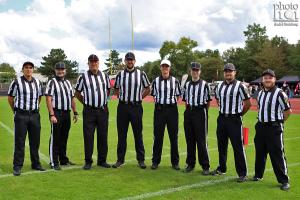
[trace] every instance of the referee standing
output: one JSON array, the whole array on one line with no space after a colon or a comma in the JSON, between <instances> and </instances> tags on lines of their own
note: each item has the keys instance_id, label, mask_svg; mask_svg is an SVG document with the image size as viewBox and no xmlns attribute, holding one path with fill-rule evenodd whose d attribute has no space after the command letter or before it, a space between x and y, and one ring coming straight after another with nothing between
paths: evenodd
<instances>
[{"instance_id":1,"label":"referee standing","mask_svg":"<svg viewBox=\"0 0 300 200\"><path fill-rule=\"evenodd\" d=\"M117 168L124 164L127 144L127 135L129 123L130 121L132 128L133 132L135 141L136 157L140 168L145 169L146 167L144 162L145 158L145 153L142 134L142 115L143 117L142 99L147 96L150 92L149 81L147 75L142 71L134 67L135 63L135 55L129 51L125 56L125 60L126 68L118 73L115 83L115 90L119 100L117 111L117 121L118 137L117 158L117 162L111 167Z\"/></svg>"},{"instance_id":2,"label":"referee standing","mask_svg":"<svg viewBox=\"0 0 300 200\"><path fill-rule=\"evenodd\" d=\"M171 146L171 160L172 168L176 170L180 170L179 164L178 141L178 114L177 101L181 93L180 84L178 80L174 77L170 75L170 70L171 64L169 60L162 60L160 65L161 75L153 80L151 94L154 98L155 103L154 118L154 138L153 151L152 164L151 169L157 169L161 161L161 158L163 142L165 127L167 125L168 132Z\"/></svg>"},{"instance_id":3,"label":"referee standing","mask_svg":"<svg viewBox=\"0 0 300 200\"><path fill-rule=\"evenodd\" d=\"M242 83L242 82L235 79L236 71L235 67L232 63L228 63L224 65L224 78L225 80L216 87L216 99L219 106L219 115L217 121L217 134L219 157L219 165L216 170L212 171L212 175L220 175L225 174L227 169L226 164L227 160L228 138L230 139L233 149L234 153L235 165L238 176L237 182L245 182L247 179L247 167L245 154L243 145L242 122L242 116L248 111L251 106L250 97L246 87Z\"/></svg>"},{"instance_id":4,"label":"referee standing","mask_svg":"<svg viewBox=\"0 0 300 200\"><path fill-rule=\"evenodd\" d=\"M267 154L269 153L272 165L278 182L282 184L280 188L285 191L290 188L289 182L289 178L287 172L287 165L284 151L283 132L283 124L288 118L291 113L291 110L287 95L280 89L275 86L276 79L274 71L269 69L264 71L262 75L263 78L262 81L264 88L259 92L257 100L258 106L258 121L256 125L255 124L256 134L254 140L255 147L256 151L255 168L255 174L252 181L258 181L262 179L264 174L265 166L267 158Z\"/></svg>"},{"instance_id":5,"label":"referee standing","mask_svg":"<svg viewBox=\"0 0 300 200\"><path fill-rule=\"evenodd\" d=\"M97 127L97 144L98 156L97 165L106 168L112 167L106 162L107 156L108 147L107 143L108 125L108 119L109 113L107 105L107 100L110 89L110 81L108 75L103 72L99 71L99 59L95 54L91 54L88 59L89 70L82 74L78 79L75 89L75 95L78 100L84 105L83 112L83 132L84 140L85 160L85 164L83 167L84 170L90 170L93 162L92 158L94 143L94 132Z\"/></svg>"},{"instance_id":6,"label":"referee standing","mask_svg":"<svg viewBox=\"0 0 300 200\"><path fill-rule=\"evenodd\" d=\"M51 168L55 170L61 170L60 165L75 165L69 159L66 154L67 146L67 142L71 123L70 112L71 108L74 114L73 119L74 123L76 123L78 119L78 114L76 110L76 106L74 96L74 92L70 82L65 79L66 71L65 65L62 61L55 64L55 77L50 80L47 85L45 94L46 98L47 107L49 112L49 117L51 124L51 133L49 145L50 163Z\"/></svg>"},{"instance_id":7,"label":"referee standing","mask_svg":"<svg viewBox=\"0 0 300 200\"><path fill-rule=\"evenodd\" d=\"M183 99L186 103L186 109L184 113L184 125L185 133L187 148L187 153L186 166L183 172L189 172L193 170L195 166L196 160L196 145L198 152L198 160L203 169L202 174L205 175L209 175L209 170L210 166L207 146L208 116L208 111L210 104L211 99L210 94L210 90L208 85L206 81L200 79L201 69L201 64L192 61L191 66L191 72L192 80L186 83L184 87Z\"/></svg>"},{"instance_id":8,"label":"referee standing","mask_svg":"<svg viewBox=\"0 0 300 200\"><path fill-rule=\"evenodd\" d=\"M39 159L40 133L41 128L40 121L39 106L42 94L42 87L40 82L32 76L34 69L34 64L31 62L25 62L22 67L23 75L12 82L8 91L8 101L11 108L14 112L14 148L13 169L13 173L16 177L20 175L24 160L24 150L27 131L28 133L30 149L31 165L32 169L40 171L46 171L42 167Z\"/></svg>"}]
</instances>

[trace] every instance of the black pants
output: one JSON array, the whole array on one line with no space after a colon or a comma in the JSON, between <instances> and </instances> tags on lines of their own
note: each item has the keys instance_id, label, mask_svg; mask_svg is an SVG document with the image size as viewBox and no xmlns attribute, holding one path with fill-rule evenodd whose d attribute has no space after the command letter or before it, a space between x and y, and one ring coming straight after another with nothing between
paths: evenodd
<instances>
[{"instance_id":1,"label":"black pants","mask_svg":"<svg viewBox=\"0 0 300 200\"><path fill-rule=\"evenodd\" d=\"M54 113L57 120L57 123L51 124L51 132L49 144L50 165L52 166L60 164L65 164L69 162L69 159L66 154L67 146L67 141L68 139L71 122L70 115L70 111L68 111L54 110Z\"/></svg>"},{"instance_id":2,"label":"black pants","mask_svg":"<svg viewBox=\"0 0 300 200\"><path fill-rule=\"evenodd\" d=\"M256 134L254 140L256 152L255 167L255 176L261 178L262 178L264 173L268 152L270 157L274 172L276 176L279 183L289 183L289 178L287 174L287 165L284 151L283 134L283 124L278 122L277 123L263 124L259 122L255 125L256 130Z\"/></svg>"},{"instance_id":3,"label":"black pants","mask_svg":"<svg viewBox=\"0 0 300 200\"><path fill-rule=\"evenodd\" d=\"M172 165L178 165L179 161L178 144L178 109L176 105L168 107L158 105L155 106L154 115L154 137L153 152L152 163L158 164L161 162L161 158L164 135L165 127L167 124L167 128L169 136L171 147L171 161Z\"/></svg>"},{"instance_id":4,"label":"black pants","mask_svg":"<svg viewBox=\"0 0 300 200\"><path fill-rule=\"evenodd\" d=\"M16 111L15 113L14 120L14 128L15 134L14 143L14 157L13 162L14 168L21 167L23 166L24 160L24 153L25 143L27 132L28 132L29 141L30 149L31 164L33 168L39 165L40 165L39 155L38 150L39 152L40 140L40 132L41 128L40 123L40 114L37 112L32 113L20 111Z\"/></svg>"},{"instance_id":5,"label":"black pants","mask_svg":"<svg viewBox=\"0 0 300 200\"><path fill-rule=\"evenodd\" d=\"M130 104L124 104L120 103L118 104L117 113L117 121L118 139L117 156L118 161L123 162L125 161L125 157L127 145L127 134L129 125L129 121L131 124L135 141L136 159L139 161L144 161L145 159L145 152L144 148L142 132L143 126L142 121L143 113L143 109L141 104L132 105Z\"/></svg>"},{"instance_id":6,"label":"black pants","mask_svg":"<svg viewBox=\"0 0 300 200\"><path fill-rule=\"evenodd\" d=\"M184 113L184 125L185 135L187 147L187 153L186 164L192 167L194 167L196 162L196 146L197 144L198 155L198 159L199 163L202 167L203 170L208 170L210 167L209 163L209 159L207 145L207 136L208 124L207 109L205 108L200 108L202 109L197 109L189 110L191 109L186 109Z\"/></svg>"},{"instance_id":7,"label":"black pants","mask_svg":"<svg viewBox=\"0 0 300 200\"><path fill-rule=\"evenodd\" d=\"M94 145L94 134L96 127L97 129L97 150L98 152L97 163L100 164L106 161L108 149L107 139L108 129L108 118L109 114L108 109L105 105L104 109L97 109L86 106L84 106L83 113L83 130L84 142L85 158L85 162L88 163L92 163L93 161L92 157L93 153Z\"/></svg>"},{"instance_id":8,"label":"black pants","mask_svg":"<svg viewBox=\"0 0 300 200\"><path fill-rule=\"evenodd\" d=\"M236 171L239 176L246 176L247 174L247 169L246 158L243 145L242 122L242 120L240 116L232 116L226 117L222 115L219 115L217 122L217 138L218 142L219 160L219 165L218 169L223 172L226 172L227 168L226 166L228 146L228 138L230 139L233 149L234 153L235 165Z\"/></svg>"}]
</instances>

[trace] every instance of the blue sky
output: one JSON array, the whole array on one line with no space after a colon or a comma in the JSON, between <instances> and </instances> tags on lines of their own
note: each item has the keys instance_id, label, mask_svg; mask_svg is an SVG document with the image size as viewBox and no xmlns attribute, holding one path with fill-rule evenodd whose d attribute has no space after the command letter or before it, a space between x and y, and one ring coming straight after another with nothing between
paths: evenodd
<instances>
[{"instance_id":1,"label":"blue sky","mask_svg":"<svg viewBox=\"0 0 300 200\"><path fill-rule=\"evenodd\" d=\"M272 0L189 0L185 1L179 0L151 0L147 1L131 0L0 0L0 62L7 62L13 65L18 71L25 60L32 60L36 65L40 65L41 57L47 55L52 48L63 48L70 59L78 61L81 69L86 68L86 61L89 54L96 53L101 58L102 68L104 59L108 56L109 49L108 40L108 21L110 17L111 25L112 48L118 50L122 56L131 49L130 5L133 5L135 43L135 51L138 65L142 65L144 62L159 59L158 51L162 43L167 40L178 41L180 37L185 36L197 41L199 50L212 49L219 49L221 52L231 47L244 47L244 39L243 32L248 24L259 23L267 28L267 34L272 37L276 35L285 37L292 43L296 43L300 38L300 27L275 27L273 21L273 4L279 2ZM291 3L287 0L281 0L282 3ZM299 8L297 16L300 16Z\"/></svg>"}]
</instances>

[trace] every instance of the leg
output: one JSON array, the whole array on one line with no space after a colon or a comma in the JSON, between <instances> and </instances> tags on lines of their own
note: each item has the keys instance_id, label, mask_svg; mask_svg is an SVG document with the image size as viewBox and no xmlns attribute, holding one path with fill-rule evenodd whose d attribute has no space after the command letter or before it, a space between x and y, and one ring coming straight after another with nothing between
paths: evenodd
<instances>
[{"instance_id":1,"label":"leg","mask_svg":"<svg viewBox=\"0 0 300 200\"><path fill-rule=\"evenodd\" d=\"M108 109L106 109L106 110L98 112L97 123L97 142L98 158L97 162L98 164L105 163L106 161L108 149L107 139L108 129L108 115L109 117Z\"/></svg>"},{"instance_id":2,"label":"leg","mask_svg":"<svg viewBox=\"0 0 300 200\"><path fill-rule=\"evenodd\" d=\"M145 159L145 153L143 141L142 129L143 129L142 125L143 109L141 105L136 105L138 106L134 106L130 113L130 118L134 136L135 141L135 145L136 153L137 154L136 159L139 161L144 161Z\"/></svg>"},{"instance_id":3,"label":"leg","mask_svg":"<svg viewBox=\"0 0 300 200\"><path fill-rule=\"evenodd\" d=\"M219 159L219 163L218 170L220 170L222 172L226 172L227 169L226 164L227 160L228 142L228 136L226 128L225 130L224 122L225 118L221 116L219 116L217 122L217 137L218 143Z\"/></svg>"},{"instance_id":4,"label":"leg","mask_svg":"<svg viewBox=\"0 0 300 200\"><path fill-rule=\"evenodd\" d=\"M63 122L61 132L60 144L59 153L59 159L61 164L65 164L69 162L69 158L67 156L67 152L66 154L67 148L67 144L69 133L70 128L71 124L71 120L70 113L63 113L62 120L63 118Z\"/></svg>"},{"instance_id":5,"label":"leg","mask_svg":"<svg viewBox=\"0 0 300 200\"><path fill-rule=\"evenodd\" d=\"M164 114L162 110L155 110L154 113L154 131L153 129L154 135L153 152L152 159L152 163L157 164L157 165L160 164L162 151L163 142L164 134L165 127L166 123Z\"/></svg>"},{"instance_id":6,"label":"leg","mask_svg":"<svg viewBox=\"0 0 300 200\"><path fill-rule=\"evenodd\" d=\"M173 107L167 110L167 127L170 141L171 147L171 161L172 165L178 165L179 161L178 144L178 111L177 106L175 107Z\"/></svg>"},{"instance_id":7,"label":"leg","mask_svg":"<svg viewBox=\"0 0 300 200\"><path fill-rule=\"evenodd\" d=\"M61 137L62 123L63 125L62 119L60 114L56 113L56 115L55 115L58 121L55 124L51 123L51 132L49 144L50 166L51 164L52 168L53 166L58 165L58 160L60 148L60 141Z\"/></svg>"},{"instance_id":8,"label":"leg","mask_svg":"<svg viewBox=\"0 0 300 200\"><path fill-rule=\"evenodd\" d=\"M92 158L94 143L94 135L96 124L96 117L95 110L84 107L83 112L83 130L84 142L85 158L85 162L87 163L91 163L93 162Z\"/></svg>"},{"instance_id":9,"label":"leg","mask_svg":"<svg viewBox=\"0 0 300 200\"><path fill-rule=\"evenodd\" d=\"M258 123L255 126L256 130L256 134L254 140L256 154L255 161L255 177L259 178L263 178L267 157L267 153L268 153L266 144L265 131L263 126Z\"/></svg>"},{"instance_id":10,"label":"leg","mask_svg":"<svg viewBox=\"0 0 300 200\"><path fill-rule=\"evenodd\" d=\"M32 167L35 167L40 165L39 155L40 137L40 132L41 128L40 123L40 115L39 113L35 113L30 116L30 121L28 127L28 132L30 149L30 153L32 165Z\"/></svg>"},{"instance_id":11,"label":"leg","mask_svg":"<svg viewBox=\"0 0 300 200\"><path fill-rule=\"evenodd\" d=\"M195 157L196 151L196 146L195 131L195 127L193 126L192 119L192 115L191 111L187 110L184 113L184 126L185 134L187 149L187 153L186 164L194 168L196 160L196 155Z\"/></svg>"},{"instance_id":12,"label":"leg","mask_svg":"<svg viewBox=\"0 0 300 200\"><path fill-rule=\"evenodd\" d=\"M125 159L125 155L127 146L127 135L129 123L129 119L128 108L125 107L129 105L127 105L119 104L117 110L117 120L118 138L118 142L117 153L118 161L122 162L123 163Z\"/></svg>"}]
</instances>

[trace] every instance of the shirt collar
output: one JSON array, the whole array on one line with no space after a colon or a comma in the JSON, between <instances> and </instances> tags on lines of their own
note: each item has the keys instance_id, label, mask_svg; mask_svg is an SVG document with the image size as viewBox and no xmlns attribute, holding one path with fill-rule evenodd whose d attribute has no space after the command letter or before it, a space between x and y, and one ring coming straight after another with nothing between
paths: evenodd
<instances>
[{"instance_id":1,"label":"shirt collar","mask_svg":"<svg viewBox=\"0 0 300 200\"><path fill-rule=\"evenodd\" d=\"M91 75L95 75L95 74L92 73L91 70L88 70L88 74ZM100 70L98 70L96 75L99 75L100 75Z\"/></svg>"},{"instance_id":2,"label":"shirt collar","mask_svg":"<svg viewBox=\"0 0 300 200\"><path fill-rule=\"evenodd\" d=\"M131 71L126 68L128 67L125 67L124 71L127 73L133 73L136 69L136 67L133 67L133 71L132 69Z\"/></svg>"},{"instance_id":3,"label":"shirt collar","mask_svg":"<svg viewBox=\"0 0 300 200\"><path fill-rule=\"evenodd\" d=\"M227 85L229 85L234 84L238 81L235 79L229 83L228 84L226 80L224 80L224 84Z\"/></svg>"},{"instance_id":4,"label":"shirt collar","mask_svg":"<svg viewBox=\"0 0 300 200\"><path fill-rule=\"evenodd\" d=\"M55 76L56 80L59 81L64 81L66 79L62 78L61 78L57 76Z\"/></svg>"},{"instance_id":5,"label":"shirt collar","mask_svg":"<svg viewBox=\"0 0 300 200\"><path fill-rule=\"evenodd\" d=\"M170 76L166 79L164 79L162 75L159 76L160 81L165 80L169 80L171 77L171 75L168 75Z\"/></svg>"},{"instance_id":6,"label":"shirt collar","mask_svg":"<svg viewBox=\"0 0 300 200\"><path fill-rule=\"evenodd\" d=\"M33 76L32 78L29 82L28 78L27 80L24 75L20 77L25 81L29 83L33 82L34 78Z\"/></svg>"},{"instance_id":7,"label":"shirt collar","mask_svg":"<svg viewBox=\"0 0 300 200\"><path fill-rule=\"evenodd\" d=\"M272 88L267 91L268 90L264 90L266 89L264 87L263 90L265 93L272 92L275 90L276 90L277 86L273 86Z\"/></svg>"}]
</instances>

